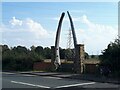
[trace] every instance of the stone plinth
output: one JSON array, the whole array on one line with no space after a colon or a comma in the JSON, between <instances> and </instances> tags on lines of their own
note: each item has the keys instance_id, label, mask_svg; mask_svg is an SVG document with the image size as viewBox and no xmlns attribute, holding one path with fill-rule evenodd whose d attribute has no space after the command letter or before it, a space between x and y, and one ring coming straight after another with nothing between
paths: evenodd
<instances>
[{"instance_id":1,"label":"stone plinth","mask_svg":"<svg viewBox=\"0 0 120 90\"><path fill-rule=\"evenodd\" d=\"M52 67L51 70L54 71L55 67L54 63L55 59L55 46L51 46L51 63Z\"/></svg>"},{"instance_id":2,"label":"stone plinth","mask_svg":"<svg viewBox=\"0 0 120 90\"><path fill-rule=\"evenodd\" d=\"M84 64L83 66L84 56L84 44L77 44L76 49L76 60L75 64L74 62L75 66L76 73L81 73L82 74L83 72L83 68Z\"/></svg>"}]
</instances>

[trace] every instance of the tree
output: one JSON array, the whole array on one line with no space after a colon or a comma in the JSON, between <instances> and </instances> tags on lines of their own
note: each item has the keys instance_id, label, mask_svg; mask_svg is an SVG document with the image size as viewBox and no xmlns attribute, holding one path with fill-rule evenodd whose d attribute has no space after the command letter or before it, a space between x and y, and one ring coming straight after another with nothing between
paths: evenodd
<instances>
[{"instance_id":1,"label":"tree","mask_svg":"<svg viewBox=\"0 0 120 90\"><path fill-rule=\"evenodd\" d=\"M35 48L35 52L41 55L44 55L44 50L42 46L38 46Z\"/></svg>"},{"instance_id":2,"label":"tree","mask_svg":"<svg viewBox=\"0 0 120 90\"><path fill-rule=\"evenodd\" d=\"M108 49L106 49L103 51L101 57L100 55L101 63L102 64L106 66L110 67L113 74L117 74L118 75L119 74L120 76L120 40L118 39L114 40L116 41L110 43L107 48Z\"/></svg>"},{"instance_id":3,"label":"tree","mask_svg":"<svg viewBox=\"0 0 120 90\"><path fill-rule=\"evenodd\" d=\"M91 58L95 58L95 55L91 55Z\"/></svg>"},{"instance_id":4,"label":"tree","mask_svg":"<svg viewBox=\"0 0 120 90\"><path fill-rule=\"evenodd\" d=\"M19 71L28 70L32 70L33 66L32 68L33 63L33 59L34 58L30 57L29 52L30 52L26 47L20 46L14 47L10 49L9 49L7 45L3 45L2 58L2 69L5 70L10 70L17 71L15 70Z\"/></svg>"},{"instance_id":5,"label":"tree","mask_svg":"<svg viewBox=\"0 0 120 90\"><path fill-rule=\"evenodd\" d=\"M60 54L60 58L63 59L65 58L65 49L62 49L61 47L59 48Z\"/></svg>"},{"instance_id":6,"label":"tree","mask_svg":"<svg viewBox=\"0 0 120 90\"><path fill-rule=\"evenodd\" d=\"M74 54L74 49L73 49L67 48L69 49L65 49L65 59L67 60L71 60L69 61L73 60L74 56L75 52Z\"/></svg>"},{"instance_id":7,"label":"tree","mask_svg":"<svg viewBox=\"0 0 120 90\"><path fill-rule=\"evenodd\" d=\"M2 45L2 52L9 51L10 50L8 46L6 45Z\"/></svg>"},{"instance_id":8,"label":"tree","mask_svg":"<svg viewBox=\"0 0 120 90\"><path fill-rule=\"evenodd\" d=\"M30 47L31 51L35 51L35 48L37 48L33 45Z\"/></svg>"},{"instance_id":9,"label":"tree","mask_svg":"<svg viewBox=\"0 0 120 90\"><path fill-rule=\"evenodd\" d=\"M89 55L86 51L85 54L85 59L89 59Z\"/></svg>"},{"instance_id":10,"label":"tree","mask_svg":"<svg viewBox=\"0 0 120 90\"><path fill-rule=\"evenodd\" d=\"M26 47L20 46L16 46L18 47L14 47L12 50L17 53L22 53L20 54L25 53L27 54L28 53L28 49Z\"/></svg>"},{"instance_id":11,"label":"tree","mask_svg":"<svg viewBox=\"0 0 120 90\"><path fill-rule=\"evenodd\" d=\"M51 59L51 49L49 47L45 47L44 50L44 55L46 59Z\"/></svg>"}]
</instances>

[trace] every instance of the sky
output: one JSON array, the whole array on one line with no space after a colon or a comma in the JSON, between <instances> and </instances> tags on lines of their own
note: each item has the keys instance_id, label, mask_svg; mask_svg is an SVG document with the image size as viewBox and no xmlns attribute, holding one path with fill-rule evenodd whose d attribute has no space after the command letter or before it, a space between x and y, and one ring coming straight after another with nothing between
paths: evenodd
<instances>
[{"instance_id":1,"label":"sky","mask_svg":"<svg viewBox=\"0 0 120 90\"><path fill-rule=\"evenodd\" d=\"M3 2L2 5L2 25L0 25L0 27L2 34L2 40L1 44L6 44L10 47L21 45L21 46L25 46L29 48L33 45L35 46L39 46L48 47L54 46L55 42L56 32L58 24L58 22L62 12L65 12L65 16L63 20L62 27L62 29L60 39L60 47L65 48L67 47L68 35L70 27L67 11L69 11L70 14L73 20L74 25L78 44L84 44L85 46L85 51L90 54L100 54L107 46L110 42L114 41L115 38L117 38L118 32L118 3L114 2L101 2L103 3L97 2Z\"/></svg>"}]
</instances>

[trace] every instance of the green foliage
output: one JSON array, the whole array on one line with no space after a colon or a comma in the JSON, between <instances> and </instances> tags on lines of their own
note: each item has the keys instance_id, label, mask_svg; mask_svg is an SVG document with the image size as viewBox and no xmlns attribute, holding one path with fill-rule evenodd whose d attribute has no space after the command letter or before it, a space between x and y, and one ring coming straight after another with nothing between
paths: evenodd
<instances>
[{"instance_id":1,"label":"green foliage","mask_svg":"<svg viewBox=\"0 0 120 90\"><path fill-rule=\"evenodd\" d=\"M44 60L42 55L35 52L30 52L30 54L29 54L33 61L34 62L42 62Z\"/></svg>"},{"instance_id":2,"label":"green foliage","mask_svg":"<svg viewBox=\"0 0 120 90\"><path fill-rule=\"evenodd\" d=\"M32 70L33 68L33 64L36 62L43 62L45 58L46 59L51 59L51 49L48 47L43 48L42 46L36 46L38 47L32 46L31 45L30 49L25 48L27 47L22 46L18 46L9 48L7 45L2 45L2 69L5 70L21 71ZM65 59L67 53L67 58L68 60L72 60L74 52L74 50L72 49L65 49L59 48L60 50L60 55L61 59ZM84 57L89 58L89 56L86 52Z\"/></svg>"},{"instance_id":3,"label":"green foliage","mask_svg":"<svg viewBox=\"0 0 120 90\"><path fill-rule=\"evenodd\" d=\"M108 49L106 49L101 53L103 54L99 56L101 60L101 64L106 65L110 67L113 74L115 73L119 74L117 75L120 75L120 73L118 73L116 72L120 72L120 40L118 39L114 40L116 41L110 43L107 48Z\"/></svg>"},{"instance_id":4,"label":"green foliage","mask_svg":"<svg viewBox=\"0 0 120 90\"><path fill-rule=\"evenodd\" d=\"M70 60L69 61L73 60L75 53L74 54L74 49L73 49L67 48L69 49L65 49L65 56L64 56L66 60Z\"/></svg>"},{"instance_id":5,"label":"green foliage","mask_svg":"<svg viewBox=\"0 0 120 90\"><path fill-rule=\"evenodd\" d=\"M85 52L85 59L89 59L89 54Z\"/></svg>"},{"instance_id":6,"label":"green foliage","mask_svg":"<svg viewBox=\"0 0 120 90\"><path fill-rule=\"evenodd\" d=\"M2 48L2 69L4 70L8 70L19 71L32 70L34 62L38 62L37 61L41 62L43 61L43 57L41 53L37 52L40 51L36 49L35 48L36 52L34 50L30 50L25 47L21 46L14 47L10 49L9 48L7 45L3 45Z\"/></svg>"},{"instance_id":7,"label":"green foliage","mask_svg":"<svg viewBox=\"0 0 120 90\"><path fill-rule=\"evenodd\" d=\"M44 50L44 57L47 59L51 59L51 49L49 47L45 47Z\"/></svg>"},{"instance_id":8,"label":"green foliage","mask_svg":"<svg viewBox=\"0 0 120 90\"><path fill-rule=\"evenodd\" d=\"M65 58L65 49L59 48L60 52L60 58L63 59Z\"/></svg>"},{"instance_id":9,"label":"green foliage","mask_svg":"<svg viewBox=\"0 0 120 90\"><path fill-rule=\"evenodd\" d=\"M43 57L44 55L44 50L42 46L37 46L34 51L38 54L42 55Z\"/></svg>"},{"instance_id":10,"label":"green foliage","mask_svg":"<svg viewBox=\"0 0 120 90\"><path fill-rule=\"evenodd\" d=\"M95 55L91 55L91 58L95 58Z\"/></svg>"}]
</instances>

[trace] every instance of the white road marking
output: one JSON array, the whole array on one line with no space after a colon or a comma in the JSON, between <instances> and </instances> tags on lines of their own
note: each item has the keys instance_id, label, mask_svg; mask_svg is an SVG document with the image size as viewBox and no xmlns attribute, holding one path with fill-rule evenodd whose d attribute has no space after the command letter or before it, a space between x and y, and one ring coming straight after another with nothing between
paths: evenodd
<instances>
[{"instance_id":1,"label":"white road marking","mask_svg":"<svg viewBox=\"0 0 120 90\"><path fill-rule=\"evenodd\" d=\"M59 88L70 87L77 86L86 85L95 84L95 82L91 82L90 83L86 83L74 84L70 85L58 86L54 88Z\"/></svg>"},{"instance_id":2,"label":"white road marking","mask_svg":"<svg viewBox=\"0 0 120 90\"><path fill-rule=\"evenodd\" d=\"M61 79L63 78L55 77L43 77L46 78L57 79Z\"/></svg>"},{"instance_id":3,"label":"white road marking","mask_svg":"<svg viewBox=\"0 0 120 90\"><path fill-rule=\"evenodd\" d=\"M38 85L27 83L23 82L11 81L13 83L26 85L31 86L43 88L51 88L47 86Z\"/></svg>"},{"instance_id":4,"label":"white road marking","mask_svg":"<svg viewBox=\"0 0 120 90\"><path fill-rule=\"evenodd\" d=\"M27 77L31 76L35 76L37 75L32 75L26 74L21 76L29 76Z\"/></svg>"}]
</instances>

